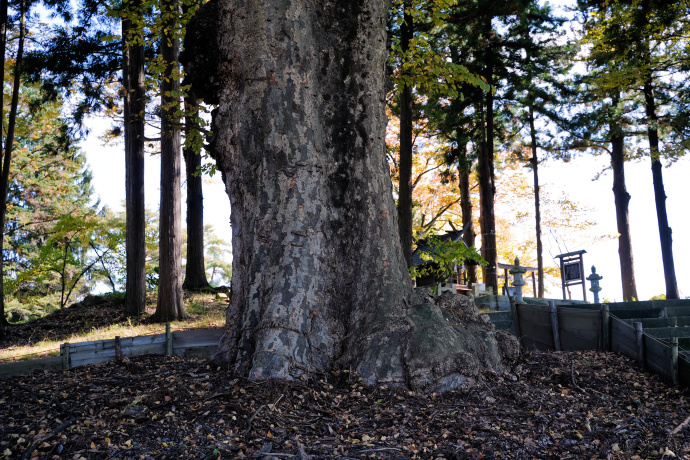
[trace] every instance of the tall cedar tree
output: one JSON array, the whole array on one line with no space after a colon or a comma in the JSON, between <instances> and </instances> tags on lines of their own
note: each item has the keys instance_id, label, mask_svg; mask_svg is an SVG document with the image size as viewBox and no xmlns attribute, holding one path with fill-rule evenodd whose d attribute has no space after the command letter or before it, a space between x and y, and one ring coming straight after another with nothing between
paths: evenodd
<instances>
[{"instance_id":1,"label":"tall cedar tree","mask_svg":"<svg viewBox=\"0 0 690 460\"><path fill-rule=\"evenodd\" d=\"M144 164L145 152L145 117L146 103L144 42L143 31L143 0L125 0L122 5L122 67L124 95L123 103L125 146L126 228L126 254L127 252L125 307L126 313L133 316L141 315L145 311L146 293L146 274L145 265L146 253L145 230Z\"/></svg>"},{"instance_id":2,"label":"tall cedar tree","mask_svg":"<svg viewBox=\"0 0 690 460\"><path fill-rule=\"evenodd\" d=\"M514 115L520 125L521 131L527 131L532 155L527 161L533 171L538 283L537 297L544 298L544 269L541 224L541 206L538 168L539 164L538 149L546 147L548 141L542 140L545 136L540 136L536 124L537 119L557 121L561 125L567 122L561 118L559 108L569 93L567 85L560 78L567 72L572 54L569 47L557 42L562 36L562 26L565 20L554 17L548 5L542 7L535 3L527 2L515 21L510 24L507 35L510 39L504 47L512 49L511 57L512 71L506 74L504 101L510 101Z\"/></svg>"},{"instance_id":3,"label":"tall cedar tree","mask_svg":"<svg viewBox=\"0 0 690 460\"><path fill-rule=\"evenodd\" d=\"M619 250L624 299L637 299L628 219L628 203L630 199L624 184L625 136L637 133L626 133L626 126L638 126L640 122L631 116L637 107L645 114L652 166L654 189L668 299L678 297L671 245L671 233L667 219L658 140L658 128L663 125L657 113L657 98L664 93L661 89L666 86L664 77L678 62L671 64L674 48L670 43L664 43L664 36L675 35L673 24L682 16L672 3L633 2L609 3L598 2L580 3L585 31L584 40L592 46L588 59L590 69L589 90L598 96L609 97L612 102L610 109L603 113L610 130L612 168L614 175L614 192L619 233ZM652 56L650 43L663 43L661 56ZM582 132L581 137L587 139L587 134ZM652 33L652 37L646 37L647 33Z\"/></svg>"},{"instance_id":4,"label":"tall cedar tree","mask_svg":"<svg viewBox=\"0 0 690 460\"><path fill-rule=\"evenodd\" d=\"M431 44L433 37L445 28L450 10L456 0L396 0L397 7L389 18L389 36L392 52L390 62L394 65L393 79L398 92L394 109L397 109L400 121L400 132L398 210L398 221L400 237L406 262L410 266L413 241L413 225L414 206L412 194L415 185L412 179L413 150L414 146L415 100L418 95L434 91L439 92L446 97L458 96L457 87L463 83L480 87L485 90L489 89L488 85L476 75L470 73L465 66L451 61L447 57L446 49L434 48Z\"/></svg>"},{"instance_id":5,"label":"tall cedar tree","mask_svg":"<svg viewBox=\"0 0 690 460\"><path fill-rule=\"evenodd\" d=\"M183 150L183 157L185 162L186 174L187 201L186 206L187 230L187 247L185 276L183 284L183 288L187 290L200 290L209 286L205 270L204 219L203 191L201 171L202 159L200 150L201 130L199 115L200 102L191 89L186 92L184 101L185 111L184 127L185 131L185 144ZM183 17L188 20L193 9L188 1L182 4Z\"/></svg>"},{"instance_id":6,"label":"tall cedar tree","mask_svg":"<svg viewBox=\"0 0 690 460\"><path fill-rule=\"evenodd\" d=\"M621 63L616 71L610 73L604 83L639 95L638 104L644 114L641 124L646 125L658 225L667 299L678 299L679 295L672 250L672 234L668 221L661 163L662 156L671 156L676 153L668 145L665 153L661 148L660 135L670 137L673 127L669 125L673 109L672 102L687 84L686 57L685 48L687 41L683 20L687 17L688 9L686 2L673 2L662 0L633 0L613 3L590 2L590 7L595 6L597 22L589 30L591 37L605 42L604 56Z\"/></svg>"},{"instance_id":7,"label":"tall cedar tree","mask_svg":"<svg viewBox=\"0 0 690 460\"><path fill-rule=\"evenodd\" d=\"M513 84L511 77L513 73L526 71L520 65L518 57L522 50L516 42L515 37L503 36L493 28L494 20L499 19L508 31L511 22L524 13L526 2L497 5L480 2L462 2L451 12L445 45L449 47L452 61L465 63L470 71L481 75L487 83L492 84L492 90L484 93L465 86L460 89L463 97L456 97L448 104L434 96L435 113L432 117L449 139L457 146L451 153L450 161L457 161L459 166L461 191L465 190L463 212L467 238L473 239L470 221L471 205L469 201L469 174L471 167L471 157L467 155L467 145L473 146L476 152L480 197L480 218L482 254L487 264L483 269L483 278L487 286L498 292L496 237L494 206L495 185L494 180L494 146L496 141L503 143L516 128L511 126L514 114L505 117L499 108L507 90L506 85Z\"/></svg>"},{"instance_id":8,"label":"tall cedar tree","mask_svg":"<svg viewBox=\"0 0 690 460\"><path fill-rule=\"evenodd\" d=\"M26 13L27 5L25 0L20 0L20 18L18 44L15 60L12 96L8 120L7 133L4 143L0 143L2 150L2 169L0 173L0 335L4 335L7 322L5 315L4 276L4 261L1 255L4 253L4 230L5 226L9 175L11 163L19 95L23 54L26 34ZM5 63L4 54L6 50L6 42L8 7L6 0L0 2L0 20L3 24L4 30L0 39L0 52L2 52L2 67L0 89L4 87L4 69ZM4 97L1 95L5 92L0 90L0 107L3 107Z\"/></svg>"},{"instance_id":9,"label":"tall cedar tree","mask_svg":"<svg viewBox=\"0 0 690 460\"><path fill-rule=\"evenodd\" d=\"M123 0L118 13L122 19L121 29L122 43L115 43L109 38L115 33L107 27L98 27L109 21L94 21L98 16L108 14L110 8L105 4L88 0L80 2L76 22L73 17L72 6L65 2L51 2L50 6L70 25L65 27L55 26L50 41L27 55L27 70L32 81L40 81L48 94L56 95L59 90L73 96L76 101L72 115L77 126L81 126L87 114L114 108L117 104L107 92L109 84L118 72L122 72L125 163L127 265L125 310L130 315L140 315L145 311L146 279L145 266L146 248L145 244L144 157L145 140L144 133L146 100L143 22L144 6L142 0Z\"/></svg>"},{"instance_id":10,"label":"tall cedar tree","mask_svg":"<svg viewBox=\"0 0 690 460\"><path fill-rule=\"evenodd\" d=\"M159 278L156 316L156 321L165 322L182 319L187 316L182 293L181 247L182 243L181 204L181 142L179 112L180 112L179 29L179 2L175 0L167 0L160 3L162 21L161 52L164 68L161 78L161 183L159 234L160 239L159 250Z\"/></svg>"},{"instance_id":11,"label":"tall cedar tree","mask_svg":"<svg viewBox=\"0 0 690 460\"><path fill-rule=\"evenodd\" d=\"M602 89L596 85L602 80L597 71L592 71L582 78L578 82L579 87L577 91L579 104L571 104L571 109L575 108L569 124L562 127L570 134L564 142L564 149L604 151L609 154L613 180L613 190L617 225L622 288L622 293L625 300L637 299L631 233L629 222L629 202L631 198L625 183L625 139L629 134L626 130L630 125L629 108L619 90L611 89Z\"/></svg>"},{"instance_id":12,"label":"tall cedar tree","mask_svg":"<svg viewBox=\"0 0 690 460\"><path fill-rule=\"evenodd\" d=\"M412 262L412 247L413 243L412 224L412 188L413 123L413 88L410 83L404 82L399 89L400 128L399 193L397 205L399 233L403 250L403 255L409 268ZM403 22L400 27L400 43L403 53L409 53L410 43L414 34L413 16L409 13L412 6L412 0L404 0L403 5Z\"/></svg>"},{"instance_id":13,"label":"tall cedar tree","mask_svg":"<svg viewBox=\"0 0 690 460\"><path fill-rule=\"evenodd\" d=\"M183 152L186 170L187 204L186 208L187 228L187 247L185 277L182 287L187 290L199 290L209 286L205 269L204 244L204 219L203 194L201 170L201 154L190 140L199 130L199 124L197 120L199 107L198 100L192 91L185 96L185 136L186 140Z\"/></svg>"}]
</instances>

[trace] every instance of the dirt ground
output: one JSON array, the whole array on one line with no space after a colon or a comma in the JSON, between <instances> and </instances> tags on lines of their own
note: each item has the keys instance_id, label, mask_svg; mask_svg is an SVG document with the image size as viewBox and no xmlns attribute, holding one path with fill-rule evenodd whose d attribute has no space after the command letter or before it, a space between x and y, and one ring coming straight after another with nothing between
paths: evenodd
<instances>
[{"instance_id":1,"label":"dirt ground","mask_svg":"<svg viewBox=\"0 0 690 460\"><path fill-rule=\"evenodd\" d=\"M294 383L276 382L254 383L233 379L229 373L204 361L156 356L150 356L50 373L39 373L0 381L0 457L92 459L115 458L248 458L279 459L373 458L520 459L543 458L690 458L690 392L668 386L655 376L639 371L629 359L618 355L590 352L525 353L509 374L486 373L481 384L469 391L427 395L398 389L362 386L357 377L346 372L337 372Z\"/></svg>"}]
</instances>

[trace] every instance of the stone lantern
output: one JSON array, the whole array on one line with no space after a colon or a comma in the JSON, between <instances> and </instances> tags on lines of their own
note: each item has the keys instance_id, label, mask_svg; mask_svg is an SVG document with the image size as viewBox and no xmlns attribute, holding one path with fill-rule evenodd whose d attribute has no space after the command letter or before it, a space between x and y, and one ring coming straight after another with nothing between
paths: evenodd
<instances>
[{"instance_id":1,"label":"stone lantern","mask_svg":"<svg viewBox=\"0 0 690 460\"><path fill-rule=\"evenodd\" d=\"M513 275L514 279L512 284L516 289L515 297L517 302L522 302L523 300L522 286L526 284L523 278L523 274L528 270L519 266L519 260L516 256L514 266L509 272Z\"/></svg>"},{"instance_id":2,"label":"stone lantern","mask_svg":"<svg viewBox=\"0 0 690 460\"><path fill-rule=\"evenodd\" d=\"M593 292L594 299L594 303L597 304L599 303L599 292L603 289L599 286L599 282L603 277L597 274L596 271L595 266L592 266L592 273L586 278L591 284L590 291Z\"/></svg>"}]
</instances>

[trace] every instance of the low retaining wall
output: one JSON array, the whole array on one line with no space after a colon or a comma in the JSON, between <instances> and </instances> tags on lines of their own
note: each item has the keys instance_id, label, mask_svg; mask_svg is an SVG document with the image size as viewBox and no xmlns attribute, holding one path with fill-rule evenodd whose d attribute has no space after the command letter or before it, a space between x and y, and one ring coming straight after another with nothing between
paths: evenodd
<instances>
[{"instance_id":1,"label":"low retaining wall","mask_svg":"<svg viewBox=\"0 0 690 460\"><path fill-rule=\"evenodd\" d=\"M209 358L216 350L224 329L197 329L171 332L169 323L166 327L166 333L162 334L122 338L118 337L108 340L95 341L76 343L65 343L60 346L60 356L50 357L27 361L19 361L0 365L0 376L5 377L24 374L39 370L64 370L83 365L100 363L116 359L146 354L170 355L201 358Z\"/></svg>"}]
</instances>

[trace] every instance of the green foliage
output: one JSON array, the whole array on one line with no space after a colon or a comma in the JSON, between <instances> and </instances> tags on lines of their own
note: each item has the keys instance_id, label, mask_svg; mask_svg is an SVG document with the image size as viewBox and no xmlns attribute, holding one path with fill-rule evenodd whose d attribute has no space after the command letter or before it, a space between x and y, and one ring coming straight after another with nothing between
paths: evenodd
<instances>
[{"instance_id":1,"label":"green foliage","mask_svg":"<svg viewBox=\"0 0 690 460\"><path fill-rule=\"evenodd\" d=\"M37 85L22 85L16 136L16 146L13 150L13 165L10 170L3 256L5 271L4 295L8 299L12 296L24 303L31 302L35 299L59 293L59 305L64 307L73 292L86 293L95 282L90 273L94 260L89 248L100 230L101 220L97 211L98 203L90 205L92 191L91 178L84 154L77 148L66 121L60 117L62 100L45 100Z\"/></svg>"},{"instance_id":2,"label":"green foliage","mask_svg":"<svg viewBox=\"0 0 690 460\"><path fill-rule=\"evenodd\" d=\"M102 256L93 272L99 275L99 280L109 284L114 293L124 288L126 280L126 212L113 213L107 210L104 214L103 230L99 235L99 240L94 251L100 252ZM146 277L148 289L156 289L158 280L158 214L146 209L145 213Z\"/></svg>"},{"instance_id":3,"label":"green foliage","mask_svg":"<svg viewBox=\"0 0 690 460\"><path fill-rule=\"evenodd\" d=\"M447 279L455 273L457 267L461 266L466 261L473 261L485 266L486 263L474 247L468 247L461 241L443 240L434 234L424 241L429 249L420 252L420 258L423 260L433 262L433 264L409 267L410 273L413 278L432 275L437 279Z\"/></svg>"},{"instance_id":4,"label":"green foliage","mask_svg":"<svg viewBox=\"0 0 690 460\"><path fill-rule=\"evenodd\" d=\"M44 296L34 297L27 301L22 301L16 298L10 298L5 307L7 317L10 323L22 323L46 316L57 310L60 300L59 293L55 293Z\"/></svg>"},{"instance_id":5,"label":"green foliage","mask_svg":"<svg viewBox=\"0 0 690 460\"><path fill-rule=\"evenodd\" d=\"M457 0L393 0L391 27L394 31L390 45L389 65L395 69L392 78L395 85L415 87L424 92L436 92L452 98L461 96L460 89L463 84L475 86L487 92L491 89L489 84L481 77L471 72L464 65L450 59L447 48L438 44L439 37L443 37L448 26L447 20L453 7L457 5ZM407 16L414 25L415 32L407 49L403 49L402 37L397 32Z\"/></svg>"}]
</instances>

